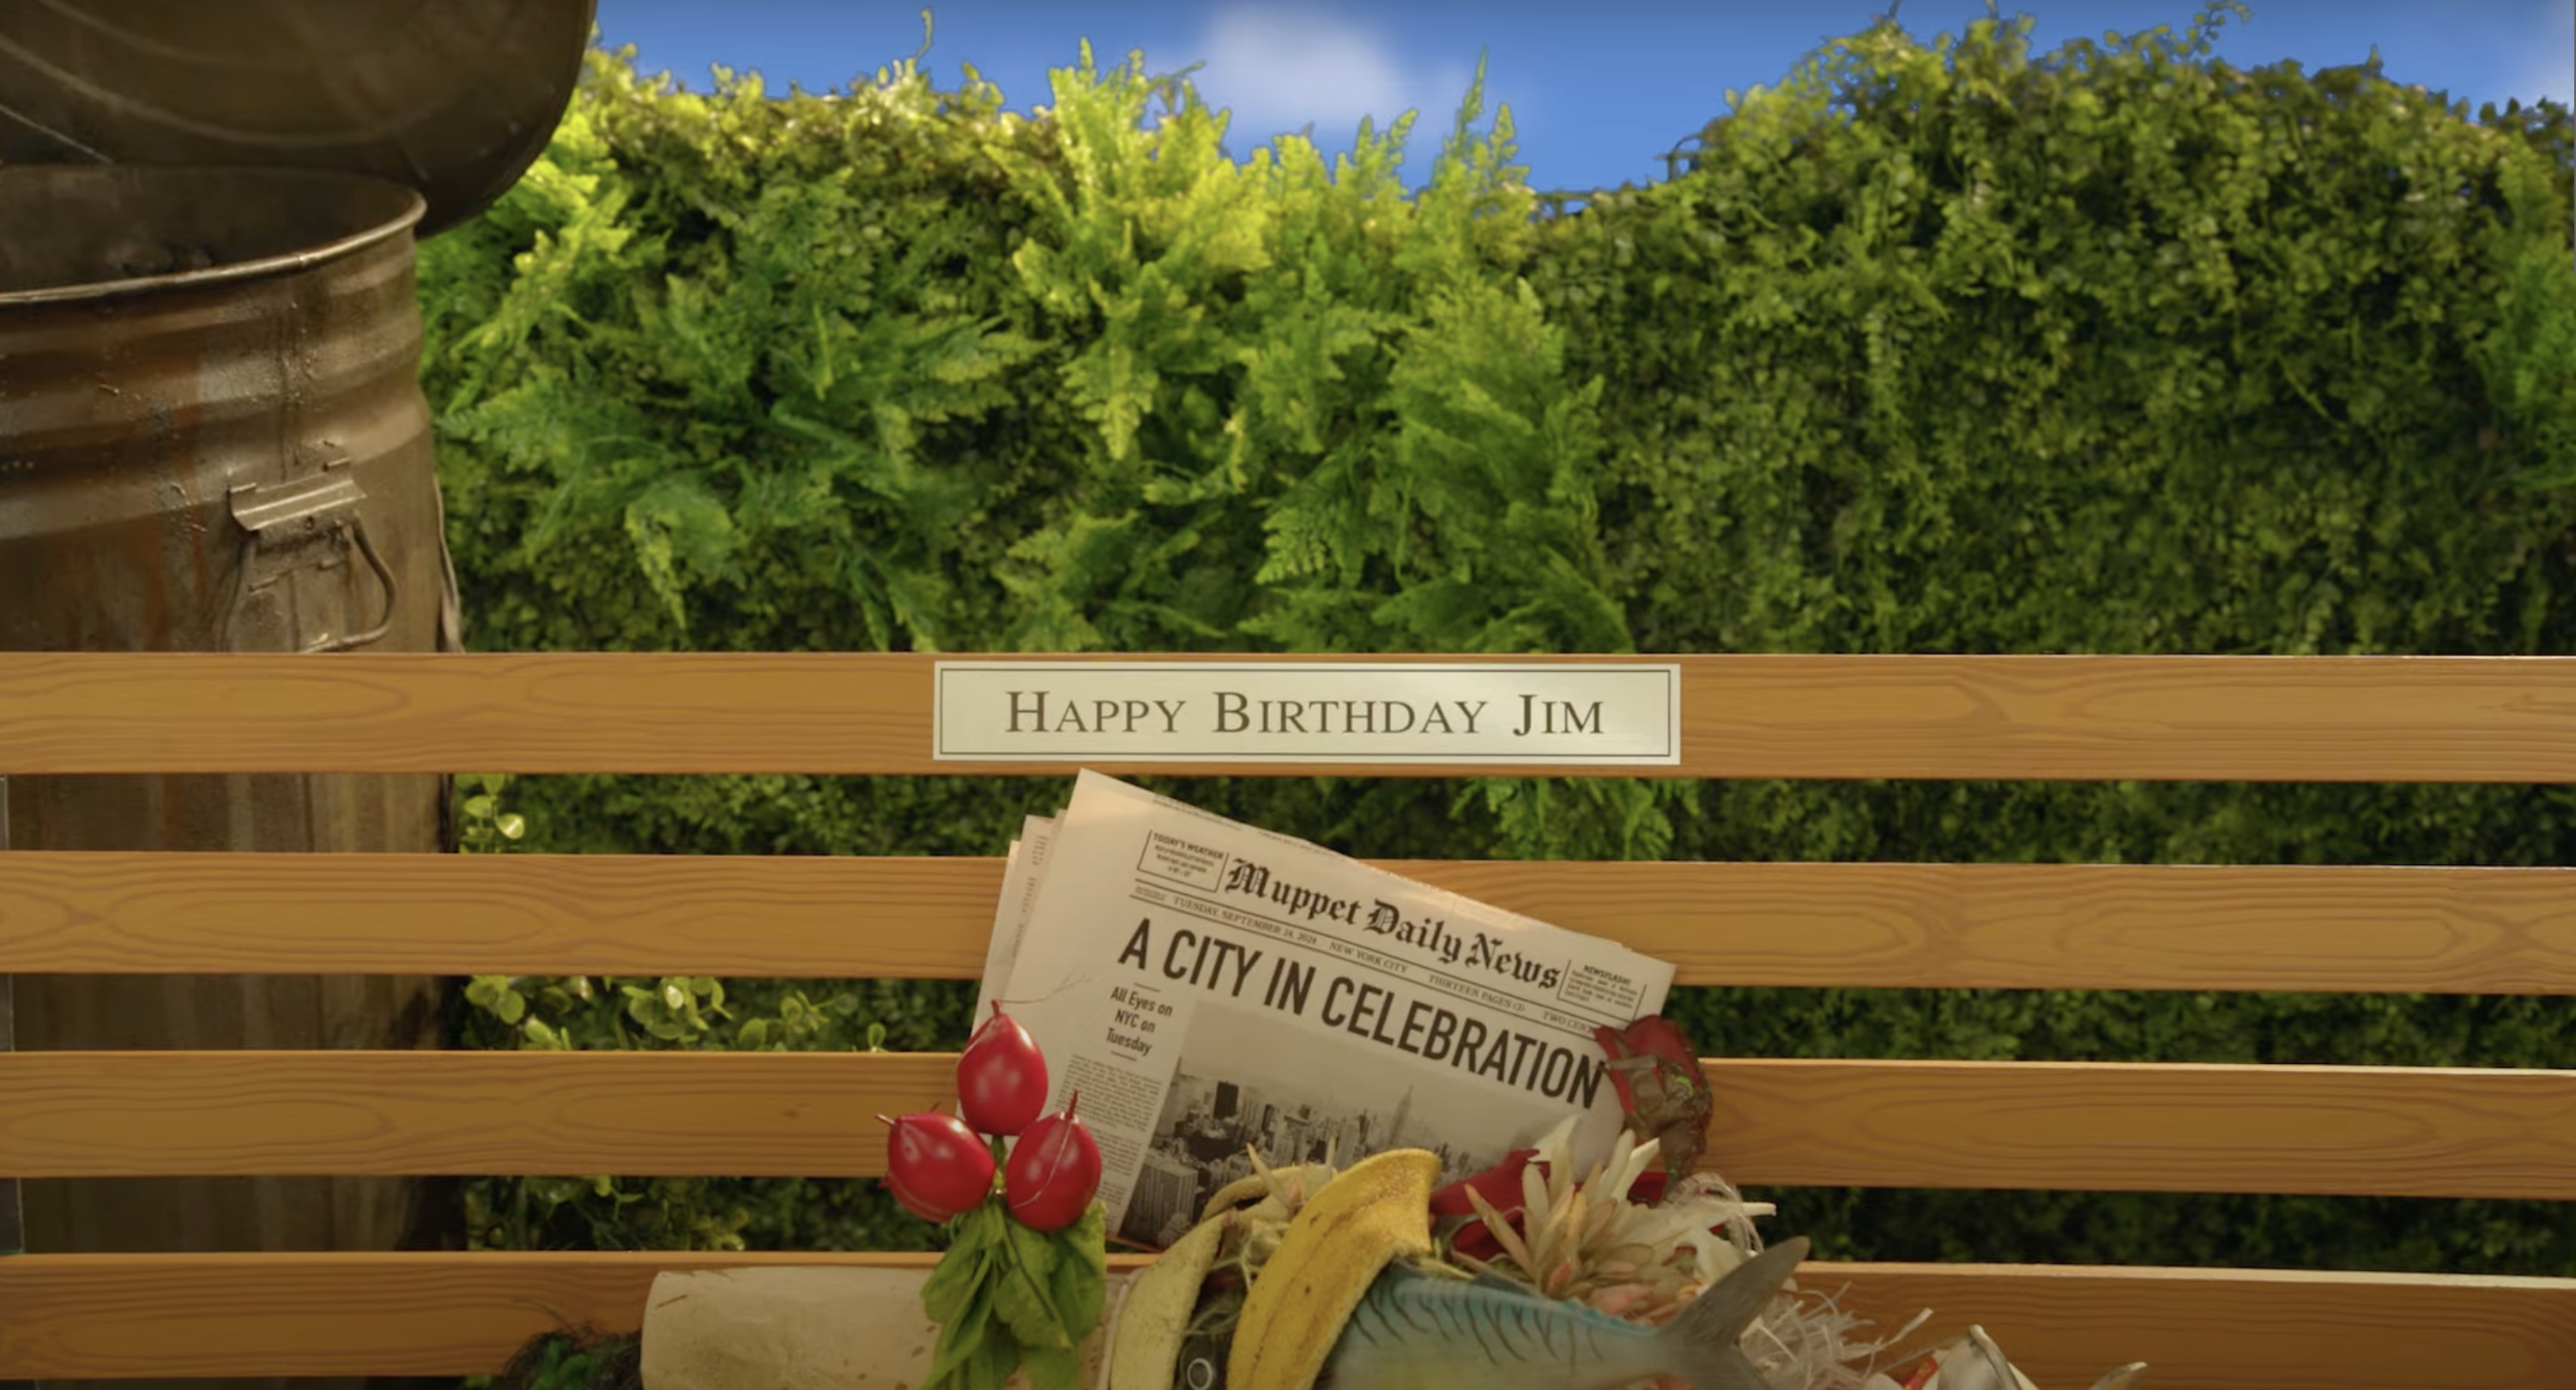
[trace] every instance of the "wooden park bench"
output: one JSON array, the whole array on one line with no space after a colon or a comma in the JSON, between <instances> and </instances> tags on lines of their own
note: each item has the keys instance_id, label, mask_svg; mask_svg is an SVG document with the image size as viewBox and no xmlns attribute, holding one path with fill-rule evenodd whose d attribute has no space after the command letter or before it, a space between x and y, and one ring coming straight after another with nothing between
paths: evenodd
<instances>
[{"instance_id":1,"label":"wooden park bench","mask_svg":"<svg viewBox=\"0 0 2576 1390\"><path fill-rule=\"evenodd\" d=\"M1682 984L2576 994L2576 869L1713 863L1399 863L1398 870L1677 962ZM971 978L980 972L1001 867L997 859L20 853L0 854L0 972L625 975ZM927 1107L948 1095L950 1057L897 1055L245 1051L0 1054L0 1176L156 1175L787 1174L871 1177L883 1161L876 1113ZM1064 774L1065 766L933 762L930 655L358 655L0 654L0 773L565 771ZM1711 1161L1739 1184L2576 1199L2576 1073L2435 1068L1715 1059ZM2517 659L1682 656L1681 775L1697 777L2576 782L2576 659ZM763 1263L918 1262L922 1256L850 1254L344 1253L0 1254L0 1378L492 1373L527 1339L568 1322L633 1329L656 1271ZM1891 1324L1928 1305L1940 1331L1980 1322L2049 1390L2142 1357L2158 1386L2546 1390L2576 1385L2576 1279L2197 1268L1822 1264L1803 1277ZM1103 765L1103 770L1275 775L1334 767ZM1412 768L1445 776L1560 768Z\"/></svg>"}]
</instances>

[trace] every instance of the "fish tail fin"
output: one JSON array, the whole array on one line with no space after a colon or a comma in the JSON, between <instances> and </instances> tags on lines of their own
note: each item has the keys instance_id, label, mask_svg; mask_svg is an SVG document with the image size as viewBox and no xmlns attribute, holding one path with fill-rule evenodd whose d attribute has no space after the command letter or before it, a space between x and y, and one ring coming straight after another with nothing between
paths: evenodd
<instances>
[{"instance_id":1,"label":"fish tail fin","mask_svg":"<svg viewBox=\"0 0 2576 1390\"><path fill-rule=\"evenodd\" d=\"M1699 1390L1768 1390L1767 1383L1739 1348L1743 1333L1805 1257L1809 1242L1803 1236L1776 1245L1738 1267L1694 1299L1658 1335L1667 1353L1663 1358L1672 1373Z\"/></svg>"}]
</instances>

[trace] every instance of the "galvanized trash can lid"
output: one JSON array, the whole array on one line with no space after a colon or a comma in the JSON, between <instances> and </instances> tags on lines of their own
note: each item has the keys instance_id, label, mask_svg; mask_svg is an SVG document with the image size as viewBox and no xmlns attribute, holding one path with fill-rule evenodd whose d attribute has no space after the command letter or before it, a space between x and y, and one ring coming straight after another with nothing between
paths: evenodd
<instances>
[{"instance_id":1,"label":"galvanized trash can lid","mask_svg":"<svg viewBox=\"0 0 2576 1390\"><path fill-rule=\"evenodd\" d=\"M575 89L593 22L594 0L0 0L0 164L94 162L197 166L312 168L378 177L420 190L429 207L418 230L425 235L469 218L502 195L543 150Z\"/></svg>"}]
</instances>

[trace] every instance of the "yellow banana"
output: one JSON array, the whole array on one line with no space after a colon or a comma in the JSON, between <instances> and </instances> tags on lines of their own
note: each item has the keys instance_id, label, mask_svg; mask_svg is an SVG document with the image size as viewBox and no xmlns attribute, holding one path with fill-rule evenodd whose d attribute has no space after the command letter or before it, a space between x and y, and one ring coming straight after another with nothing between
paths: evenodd
<instances>
[{"instance_id":1,"label":"yellow banana","mask_svg":"<svg viewBox=\"0 0 2576 1390\"><path fill-rule=\"evenodd\" d=\"M1396 1258L1428 1254L1432 1248L1428 1200L1439 1176L1439 1157L1421 1149L1394 1149L1372 1156L1344 1171L1307 1200L1248 1289L1229 1355L1228 1390L1310 1390L1351 1314L1385 1265Z\"/></svg>"},{"instance_id":2,"label":"yellow banana","mask_svg":"<svg viewBox=\"0 0 2576 1390\"><path fill-rule=\"evenodd\" d=\"M1172 1390L1180 1351L1206 1275L1218 1253L1227 1220L1221 1215L1198 1224L1132 1278L1120 1308L1109 1351L1108 1390Z\"/></svg>"}]
</instances>

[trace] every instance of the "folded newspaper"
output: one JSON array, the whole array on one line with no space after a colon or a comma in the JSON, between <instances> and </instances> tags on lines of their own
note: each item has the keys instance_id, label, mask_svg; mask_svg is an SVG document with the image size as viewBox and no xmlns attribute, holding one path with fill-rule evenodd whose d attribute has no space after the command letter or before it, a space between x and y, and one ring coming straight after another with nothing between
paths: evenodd
<instances>
[{"instance_id":1,"label":"folded newspaper","mask_svg":"<svg viewBox=\"0 0 2576 1390\"><path fill-rule=\"evenodd\" d=\"M1621 1112L1592 1029L1661 1011L1674 974L1671 964L1395 875L1301 840L1249 827L1085 770L1061 816L1029 819L1010 852L976 1019L1001 1000L1056 1065L1050 1110L1075 1093L1103 1154L1108 1230L1125 1240L1162 1248L1190 1228L1214 1189L1251 1171L1248 1146L1273 1164L1356 1157L1404 1145L1438 1152L1447 1180L1486 1169L1576 1111L1578 1168L1600 1161L1618 1134Z\"/></svg>"}]
</instances>

